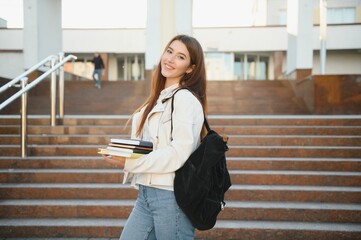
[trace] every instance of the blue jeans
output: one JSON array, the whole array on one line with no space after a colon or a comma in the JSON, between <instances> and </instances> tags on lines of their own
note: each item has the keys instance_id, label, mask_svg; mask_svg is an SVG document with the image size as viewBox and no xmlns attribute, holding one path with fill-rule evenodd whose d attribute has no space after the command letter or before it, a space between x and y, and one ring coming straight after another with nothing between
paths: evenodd
<instances>
[{"instance_id":1,"label":"blue jeans","mask_svg":"<svg viewBox=\"0 0 361 240\"><path fill-rule=\"evenodd\" d=\"M94 69L93 76L94 81L95 81L97 86L101 87L102 69ZM95 75L97 75L97 78L95 78Z\"/></svg>"},{"instance_id":2,"label":"blue jeans","mask_svg":"<svg viewBox=\"0 0 361 240\"><path fill-rule=\"evenodd\" d=\"M179 207L175 199L174 192L140 185L137 199L134 207L125 225L119 240L193 240L195 235L195 230L190 221Z\"/></svg>"}]
</instances>

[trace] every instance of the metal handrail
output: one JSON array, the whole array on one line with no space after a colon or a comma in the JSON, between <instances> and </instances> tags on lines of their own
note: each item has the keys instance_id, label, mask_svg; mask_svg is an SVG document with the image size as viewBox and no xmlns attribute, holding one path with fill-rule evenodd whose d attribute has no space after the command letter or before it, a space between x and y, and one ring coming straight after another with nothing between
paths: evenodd
<instances>
[{"instance_id":1,"label":"metal handrail","mask_svg":"<svg viewBox=\"0 0 361 240\"><path fill-rule=\"evenodd\" d=\"M10 97L1 104L0 105L0 110L22 95L23 93L28 91L35 86L53 72L55 71L66 62L72 59L74 60L78 58L77 57L73 55L69 55L66 57L61 61L55 65L50 69L37 78L27 85L26 86L25 88L20 90L16 93ZM13 85L8 84L11 86ZM18 82L20 80L19 78Z\"/></svg>"},{"instance_id":2,"label":"metal handrail","mask_svg":"<svg viewBox=\"0 0 361 240\"><path fill-rule=\"evenodd\" d=\"M27 92L34 87L51 74L51 126L56 126L56 112L55 108L56 104L56 72L60 67L59 76L59 85L61 86L59 90L59 95L61 96L60 101L64 100L64 73L61 71L65 71L62 66L68 61L71 60L75 60L78 58L73 55L69 55L64 58L64 53L59 53L59 59L55 55L51 55L46 58L23 73L0 88L0 93L6 90L15 85L20 81L22 89L17 92L0 104L0 110L2 109L21 96L22 97L21 106L21 154L22 158L27 157ZM50 61L51 65L51 68L30 83L28 85L27 82L28 78L26 76L39 68ZM64 109L62 109L64 105L63 102L59 102L59 110L63 116ZM55 62L58 60L58 63Z\"/></svg>"},{"instance_id":3,"label":"metal handrail","mask_svg":"<svg viewBox=\"0 0 361 240\"><path fill-rule=\"evenodd\" d=\"M52 59L56 59L58 57L55 55L50 55L35 65L33 66L23 73L6 84L0 88L0 93L4 92L5 91L9 88L13 86L18 83L21 79L27 76L31 73L39 68L48 62ZM1 107L0 109L1 111Z\"/></svg>"}]
</instances>

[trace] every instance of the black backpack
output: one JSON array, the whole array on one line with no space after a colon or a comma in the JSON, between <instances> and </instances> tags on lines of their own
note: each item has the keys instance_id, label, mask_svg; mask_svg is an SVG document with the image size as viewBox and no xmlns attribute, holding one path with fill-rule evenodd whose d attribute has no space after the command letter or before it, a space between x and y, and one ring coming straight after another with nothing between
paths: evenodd
<instances>
[{"instance_id":1,"label":"black backpack","mask_svg":"<svg viewBox=\"0 0 361 240\"><path fill-rule=\"evenodd\" d=\"M207 130L207 134L202 140L200 145L190 156L182 167L175 172L174 187L174 192L177 203L190 220L194 227L199 230L208 230L214 227L218 214L225 208L224 196L225 192L230 188L231 184L230 176L227 167L225 153L228 149L227 140L214 131L210 129L206 117L204 117L204 124ZM174 106L174 98L172 98L172 113ZM173 129L173 124L171 119L171 132Z\"/></svg>"}]
</instances>

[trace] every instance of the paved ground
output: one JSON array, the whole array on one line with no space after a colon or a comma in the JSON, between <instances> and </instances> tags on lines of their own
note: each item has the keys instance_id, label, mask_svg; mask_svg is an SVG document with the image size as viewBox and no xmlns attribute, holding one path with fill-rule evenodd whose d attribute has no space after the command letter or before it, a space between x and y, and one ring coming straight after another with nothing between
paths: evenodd
<instances>
[{"instance_id":1,"label":"paved ground","mask_svg":"<svg viewBox=\"0 0 361 240\"><path fill-rule=\"evenodd\" d=\"M24 240L22 239L31 240L118 240L118 238L0 238L0 240Z\"/></svg>"}]
</instances>

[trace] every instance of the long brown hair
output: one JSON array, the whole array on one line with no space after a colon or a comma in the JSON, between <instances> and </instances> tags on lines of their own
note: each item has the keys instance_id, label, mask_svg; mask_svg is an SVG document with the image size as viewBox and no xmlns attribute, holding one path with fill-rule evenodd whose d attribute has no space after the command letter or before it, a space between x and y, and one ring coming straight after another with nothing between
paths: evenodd
<instances>
[{"instance_id":1,"label":"long brown hair","mask_svg":"<svg viewBox=\"0 0 361 240\"><path fill-rule=\"evenodd\" d=\"M206 75L204 59L204 54L201 46L198 41L194 38L190 36L186 35L176 35L167 45L164 50L165 52L173 41L178 40L182 42L186 47L189 53L190 57L190 65L194 65L193 70L189 73L185 74L179 82L180 88L186 88L190 90L199 100L203 108L204 114L208 113L207 112L206 85ZM152 80L150 96L148 98L136 111L136 112L145 106L146 106L137 130L136 135L140 136L144 126L145 121L148 115L154 106L161 92L165 86L166 79L161 73L161 63L160 61L153 75Z\"/></svg>"}]
</instances>

